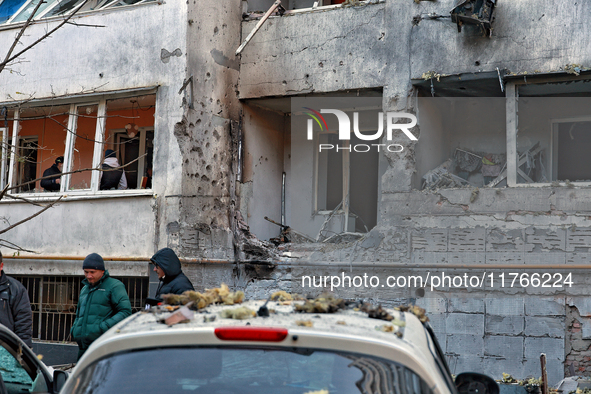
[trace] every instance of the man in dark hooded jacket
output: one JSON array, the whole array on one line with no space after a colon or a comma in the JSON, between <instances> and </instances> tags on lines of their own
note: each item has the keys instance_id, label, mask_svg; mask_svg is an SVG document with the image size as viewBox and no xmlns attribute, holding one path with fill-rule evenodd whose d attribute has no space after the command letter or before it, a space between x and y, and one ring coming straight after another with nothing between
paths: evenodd
<instances>
[{"instance_id":1,"label":"man in dark hooded jacket","mask_svg":"<svg viewBox=\"0 0 591 394\"><path fill-rule=\"evenodd\" d=\"M27 290L19 281L6 275L3 270L2 254L0 252L0 323L6 326L20 338L30 347L32 346L32 312Z\"/></svg>"},{"instance_id":2,"label":"man in dark hooded jacket","mask_svg":"<svg viewBox=\"0 0 591 394\"><path fill-rule=\"evenodd\" d=\"M62 173L62 168L64 161L64 156L59 156L51 167L47 169L43 172L43 178L55 175L54 177L49 178L41 180L40 184L46 191L51 192L60 191L60 177Z\"/></svg>"},{"instance_id":3,"label":"man in dark hooded jacket","mask_svg":"<svg viewBox=\"0 0 591 394\"><path fill-rule=\"evenodd\" d=\"M162 294L181 294L188 290L195 290L189 279L185 276L181 269L181 264L179 259L173 250L169 248L165 248L160 250L152 256L151 261L154 266L154 270L158 275L160 282L155 297L160 299Z\"/></svg>"}]
</instances>

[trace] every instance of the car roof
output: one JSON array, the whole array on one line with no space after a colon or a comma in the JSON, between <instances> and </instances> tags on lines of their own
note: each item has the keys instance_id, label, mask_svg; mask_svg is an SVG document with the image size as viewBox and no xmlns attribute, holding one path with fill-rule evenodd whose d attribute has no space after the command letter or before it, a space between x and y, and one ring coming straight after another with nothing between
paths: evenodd
<instances>
[{"instance_id":1,"label":"car roof","mask_svg":"<svg viewBox=\"0 0 591 394\"><path fill-rule=\"evenodd\" d=\"M119 323L94 342L72 372L73 377L82 369L99 359L114 353L122 351L172 346L226 345L231 346L241 345L258 346L295 346L369 354L398 362L408 367L420 375L436 392L445 393L449 392L431 352L433 344L419 318L412 313L388 309L384 309L393 319L389 321L369 318L367 313L355 308L350 308L332 313L296 313L294 306L304 304L300 301L282 302L268 301L267 306L271 312L269 317L251 316L266 302L262 301L247 301L238 305L211 305L195 313L190 321L169 326L162 321L172 313L165 307L154 307L149 311L138 312ZM221 327L239 327L241 326L286 328L292 340L286 339L284 343L243 341L222 341L214 335L214 329ZM221 317L225 312L245 307L249 309L245 313L252 317L242 320ZM297 336L297 341L293 340L293 336Z\"/></svg>"}]
</instances>

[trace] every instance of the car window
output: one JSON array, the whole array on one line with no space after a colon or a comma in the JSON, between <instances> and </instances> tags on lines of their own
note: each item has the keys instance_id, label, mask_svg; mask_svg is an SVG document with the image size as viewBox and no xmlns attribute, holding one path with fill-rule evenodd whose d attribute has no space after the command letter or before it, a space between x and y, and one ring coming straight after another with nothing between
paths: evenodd
<instances>
[{"instance_id":1,"label":"car window","mask_svg":"<svg viewBox=\"0 0 591 394\"><path fill-rule=\"evenodd\" d=\"M8 394L27 392L33 388L33 381L27 372L16 358L17 356L8 351L4 346L6 346L4 343L0 342L0 374L6 387Z\"/></svg>"},{"instance_id":2,"label":"car window","mask_svg":"<svg viewBox=\"0 0 591 394\"><path fill-rule=\"evenodd\" d=\"M274 394L278 393L295 394L315 393L332 394L382 393L403 394L433 394L424 381L414 372L400 364L374 357L343 352L332 352L298 348L287 349L273 348L201 348L163 348L120 353L101 360L89 366L78 375L72 377L71 388L64 393L76 393L97 394L118 392L224 394Z\"/></svg>"}]
</instances>

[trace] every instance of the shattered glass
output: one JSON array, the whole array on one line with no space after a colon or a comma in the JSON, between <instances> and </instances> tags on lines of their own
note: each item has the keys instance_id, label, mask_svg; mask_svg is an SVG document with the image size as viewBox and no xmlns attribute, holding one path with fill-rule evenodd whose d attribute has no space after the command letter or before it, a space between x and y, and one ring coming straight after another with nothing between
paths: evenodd
<instances>
[{"instance_id":1,"label":"shattered glass","mask_svg":"<svg viewBox=\"0 0 591 394\"><path fill-rule=\"evenodd\" d=\"M32 385L33 382L31 378L25 370L19 363L16 358L3 347L0 346L0 374L5 384Z\"/></svg>"}]
</instances>

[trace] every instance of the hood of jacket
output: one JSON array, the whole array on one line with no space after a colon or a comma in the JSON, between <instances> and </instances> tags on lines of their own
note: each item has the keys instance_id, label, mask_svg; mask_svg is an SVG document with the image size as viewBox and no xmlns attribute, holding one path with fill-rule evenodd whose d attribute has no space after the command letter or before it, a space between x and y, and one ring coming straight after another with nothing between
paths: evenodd
<instances>
[{"instance_id":1,"label":"hood of jacket","mask_svg":"<svg viewBox=\"0 0 591 394\"><path fill-rule=\"evenodd\" d=\"M165 273L166 279L170 280L175 277L181 273L181 264L179 259L173 250L169 248L160 249L150 260L160 267Z\"/></svg>"}]
</instances>

